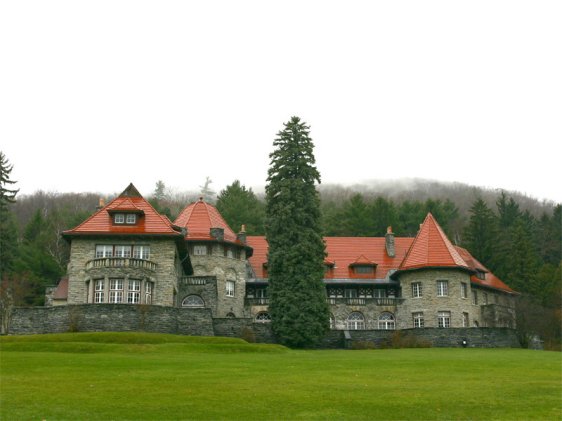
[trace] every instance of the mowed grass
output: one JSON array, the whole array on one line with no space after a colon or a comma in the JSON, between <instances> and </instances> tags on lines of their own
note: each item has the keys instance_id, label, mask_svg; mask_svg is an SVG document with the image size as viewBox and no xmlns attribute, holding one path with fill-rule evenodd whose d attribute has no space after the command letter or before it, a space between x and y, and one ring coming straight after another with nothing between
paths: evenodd
<instances>
[{"instance_id":1,"label":"mowed grass","mask_svg":"<svg viewBox=\"0 0 562 421\"><path fill-rule=\"evenodd\" d=\"M0 419L5 420L165 420L187 419L202 420L258 420L339 419L362 420L422 419L519 420L539 419L560 420L562 416L562 353L508 349L414 349L349 351L339 350L297 351L275 345L249 344L239 339L198 337L136 333L70 333L66 334L0 338Z\"/></svg>"}]
</instances>

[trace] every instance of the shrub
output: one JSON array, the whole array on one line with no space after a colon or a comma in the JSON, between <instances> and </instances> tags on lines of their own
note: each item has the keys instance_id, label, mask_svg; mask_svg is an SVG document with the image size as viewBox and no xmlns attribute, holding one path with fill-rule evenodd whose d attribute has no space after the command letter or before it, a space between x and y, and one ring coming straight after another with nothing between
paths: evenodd
<instances>
[{"instance_id":1,"label":"shrub","mask_svg":"<svg viewBox=\"0 0 562 421\"><path fill-rule=\"evenodd\" d=\"M251 327L244 327L242 330L240 337L242 339L249 343L255 343L256 341L256 337L255 333Z\"/></svg>"}]
</instances>

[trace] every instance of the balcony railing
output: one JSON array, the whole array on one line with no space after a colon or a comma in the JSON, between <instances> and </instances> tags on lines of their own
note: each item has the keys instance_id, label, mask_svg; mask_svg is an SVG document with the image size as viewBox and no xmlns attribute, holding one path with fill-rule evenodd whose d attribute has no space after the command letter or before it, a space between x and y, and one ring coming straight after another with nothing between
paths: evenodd
<instances>
[{"instance_id":1,"label":"balcony railing","mask_svg":"<svg viewBox=\"0 0 562 421\"><path fill-rule=\"evenodd\" d=\"M269 298L245 297L245 305L269 305Z\"/></svg>"},{"instance_id":2,"label":"balcony railing","mask_svg":"<svg viewBox=\"0 0 562 421\"><path fill-rule=\"evenodd\" d=\"M185 285L205 285L209 284L216 283L216 277L214 276L187 276L182 278L182 283Z\"/></svg>"},{"instance_id":3,"label":"balcony railing","mask_svg":"<svg viewBox=\"0 0 562 421\"><path fill-rule=\"evenodd\" d=\"M365 305L372 304L380 306L394 306L402 302L404 300L400 298L392 298L388 297L384 298L347 298L339 297L337 298L331 297L327 299L328 304L332 305L343 304L348 305L361 306Z\"/></svg>"},{"instance_id":4,"label":"balcony railing","mask_svg":"<svg viewBox=\"0 0 562 421\"><path fill-rule=\"evenodd\" d=\"M99 258L91 260L86 263L86 270L96 269L101 268L135 268L144 269L152 271L156 271L157 264L149 260L140 259L134 258Z\"/></svg>"}]
</instances>

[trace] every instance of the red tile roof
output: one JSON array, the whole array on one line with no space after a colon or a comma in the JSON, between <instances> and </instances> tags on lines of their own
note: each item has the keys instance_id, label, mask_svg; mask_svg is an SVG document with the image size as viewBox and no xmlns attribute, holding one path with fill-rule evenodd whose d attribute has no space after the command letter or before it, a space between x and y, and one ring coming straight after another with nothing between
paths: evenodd
<instances>
[{"instance_id":1,"label":"red tile roof","mask_svg":"<svg viewBox=\"0 0 562 421\"><path fill-rule=\"evenodd\" d=\"M377 265L377 263L370 259L368 259L365 255L361 254L354 262L350 263L350 266L354 266L371 265Z\"/></svg>"},{"instance_id":2,"label":"red tile roof","mask_svg":"<svg viewBox=\"0 0 562 421\"><path fill-rule=\"evenodd\" d=\"M429 212L423 223L406 256L399 267L400 270L408 270L429 267L448 267L469 269L468 264L463 259L444 233L442 229L432 215Z\"/></svg>"},{"instance_id":3,"label":"red tile roof","mask_svg":"<svg viewBox=\"0 0 562 421\"><path fill-rule=\"evenodd\" d=\"M509 287L492 273L482 264L469 253L466 249L456 246L455 247L456 249L471 269L478 270L484 273L484 279L480 279L477 275L472 275L470 279L472 283L482 286L502 290L511 293L517 293Z\"/></svg>"},{"instance_id":4,"label":"red tile roof","mask_svg":"<svg viewBox=\"0 0 562 421\"><path fill-rule=\"evenodd\" d=\"M111 234L162 235L180 235L177 228L174 227L167 218L159 214L140 194L131 183L124 192L104 207L95 213L78 226L72 229L62 232L65 236ZM137 224L114 224L112 215L119 212L133 212L137 214Z\"/></svg>"},{"instance_id":5,"label":"red tile roof","mask_svg":"<svg viewBox=\"0 0 562 421\"><path fill-rule=\"evenodd\" d=\"M60 281L55 290L53 294L53 299L58 300L62 300L67 299L68 295L68 277L63 277Z\"/></svg>"},{"instance_id":6,"label":"red tile roof","mask_svg":"<svg viewBox=\"0 0 562 421\"><path fill-rule=\"evenodd\" d=\"M210 228L224 228L224 240L228 242L237 242L237 236L225 221L216 208L212 205L200 199L199 201L192 203L186 207L174 221L175 225L187 228L186 240L215 240L210 234Z\"/></svg>"},{"instance_id":7,"label":"red tile roof","mask_svg":"<svg viewBox=\"0 0 562 421\"><path fill-rule=\"evenodd\" d=\"M391 269L397 269L414 238L395 238L395 258L389 257L386 252L385 237L325 237L327 256L324 262L327 264L334 263L333 269L327 273L325 277L336 279L361 279L366 277L355 273L351 267L355 264L376 264L374 279L385 279ZM255 273L257 278L266 278L267 274L264 269L264 265L267 261L268 244L264 236L247 236L247 244L255 250L249 261Z\"/></svg>"},{"instance_id":8,"label":"red tile roof","mask_svg":"<svg viewBox=\"0 0 562 421\"><path fill-rule=\"evenodd\" d=\"M481 279L474 275L470 278L472 283L481 286L500 290L510 293L516 293L480 263L465 249L452 245L430 213L422 225L416 238L402 237L395 238L395 258L389 257L386 252L386 242L384 237L325 237L327 255L323 262L327 265L334 267L325 274L327 279L340 279L351 282L355 279L364 279L366 275L356 274L353 269L353 265L370 264L376 265L374 276L370 275L367 277L377 279L385 279L395 271L400 270L420 269L426 267L438 267L457 268L473 272L477 270L485 272L485 279ZM248 259L257 278L267 278L267 259L268 245L264 236L247 236L247 244L253 248L253 256Z\"/></svg>"}]
</instances>

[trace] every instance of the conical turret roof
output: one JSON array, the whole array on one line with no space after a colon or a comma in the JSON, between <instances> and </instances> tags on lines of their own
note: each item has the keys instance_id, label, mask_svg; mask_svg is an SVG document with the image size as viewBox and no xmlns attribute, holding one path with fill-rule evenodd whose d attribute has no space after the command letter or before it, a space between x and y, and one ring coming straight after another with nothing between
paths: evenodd
<instances>
[{"instance_id":1,"label":"conical turret roof","mask_svg":"<svg viewBox=\"0 0 562 421\"><path fill-rule=\"evenodd\" d=\"M460 268L472 271L448 238L431 213L428 213L418 233L401 264L398 270L405 270L418 269L428 267L439 267Z\"/></svg>"},{"instance_id":2,"label":"conical turret roof","mask_svg":"<svg viewBox=\"0 0 562 421\"><path fill-rule=\"evenodd\" d=\"M189 204L180 214L173 223L181 228L187 228L186 240L214 240L210 233L210 228L222 228L224 231L224 241L231 242L237 242L237 237L233 230L228 225L219 212L214 206L204 201L201 197L199 201Z\"/></svg>"}]
</instances>

